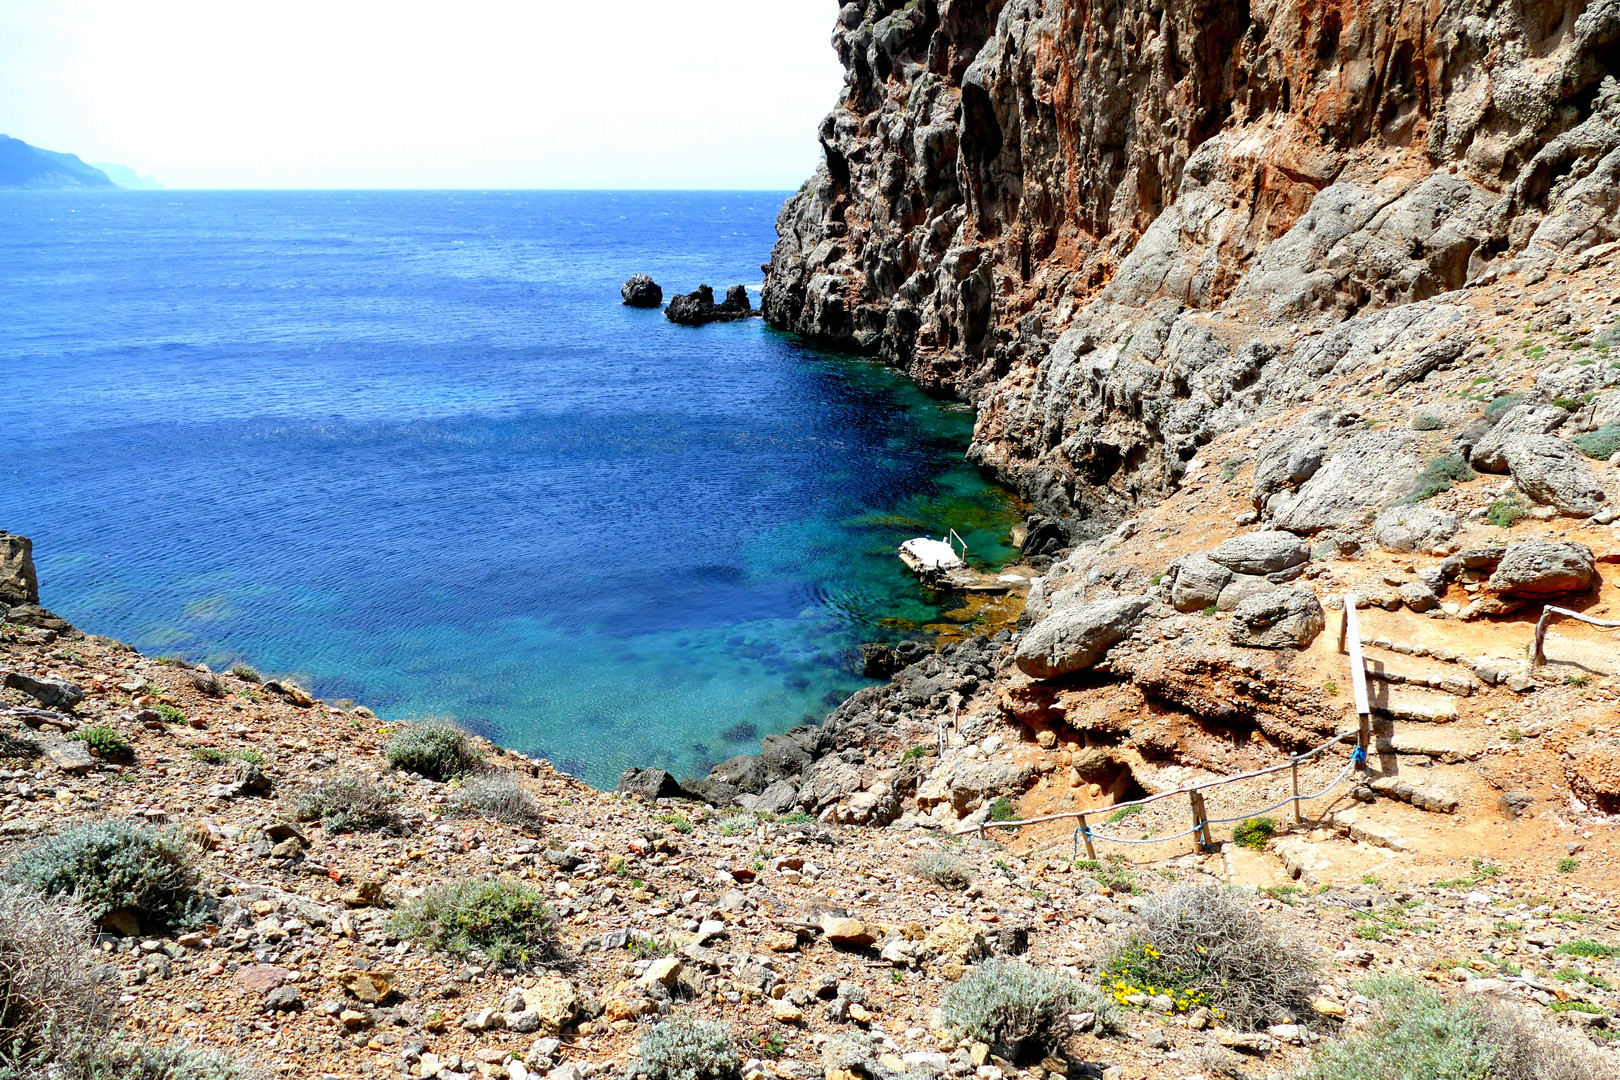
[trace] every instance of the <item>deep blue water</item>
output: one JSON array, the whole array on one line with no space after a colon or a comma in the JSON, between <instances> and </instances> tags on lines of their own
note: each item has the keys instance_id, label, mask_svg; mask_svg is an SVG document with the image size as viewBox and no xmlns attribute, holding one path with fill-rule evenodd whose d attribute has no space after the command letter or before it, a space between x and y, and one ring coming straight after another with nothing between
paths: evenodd
<instances>
[{"instance_id":1,"label":"deep blue water","mask_svg":"<svg viewBox=\"0 0 1620 1080\"><path fill-rule=\"evenodd\" d=\"M791 727L861 685L848 660L853 647L938 621L942 612L892 556L901 539L954 525L986 563L1002 560L1012 504L961 461L973 419L871 362L826 354L754 321L692 329L618 303L618 284L640 270L673 291L760 281L783 193L0 193L0 528L34 537L44 603L84 628L221 667L238 659L302 679L319 696L368 704L388 719L445 714L605 785L626 765L660 763L680 773L750 748L757 736Z\"/></svg>"}]
</instances>

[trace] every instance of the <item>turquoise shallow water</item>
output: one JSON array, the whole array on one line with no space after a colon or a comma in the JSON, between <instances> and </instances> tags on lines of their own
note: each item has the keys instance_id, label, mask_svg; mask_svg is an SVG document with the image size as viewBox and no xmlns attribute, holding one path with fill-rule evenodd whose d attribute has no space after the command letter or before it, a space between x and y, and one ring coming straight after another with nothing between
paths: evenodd
<instances>
[{"instance_id":1,"label":"turquoise shallow water","mask_svg":"<svg viewBox=\"0 0 1620 1080\"><path fill-rule=\"evenodd\" d=\"M1013 504L962 461L973 418L871 361L826 354L754 321L692 329L618 304L618 283L642 270L672 291L759 281L780 193L111 193L0 194L0 371L0 527L34 537L45 604L88 629L219 666L238 659L304 680L319 696L367 703L388 719L450 714L512 747L546 755L595 784L610 784L625 765L658 763L684 774L814 716L859 686L851 650L938 620L946 606L920 589L892 555L902 539L955 526L983 566L1003 563Z\"/></svg>"}]
</instances>

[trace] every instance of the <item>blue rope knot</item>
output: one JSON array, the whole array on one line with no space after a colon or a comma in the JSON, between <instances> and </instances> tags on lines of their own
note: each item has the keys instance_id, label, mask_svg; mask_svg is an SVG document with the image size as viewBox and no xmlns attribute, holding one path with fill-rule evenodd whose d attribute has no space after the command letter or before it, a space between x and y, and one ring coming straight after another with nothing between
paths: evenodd
<instances>
[{"instance_id":1,"label":"blue rope knot","mask_svg":"<svg viewBox=\"0 0 1620 1080\"><path fill-rule=\"evenodd\" d=\"M1365 747L1359 745L1354 748L1352 760L1356 765L1364 764L1367 760L1368 755Z\"/></svg>"}]
</instances>

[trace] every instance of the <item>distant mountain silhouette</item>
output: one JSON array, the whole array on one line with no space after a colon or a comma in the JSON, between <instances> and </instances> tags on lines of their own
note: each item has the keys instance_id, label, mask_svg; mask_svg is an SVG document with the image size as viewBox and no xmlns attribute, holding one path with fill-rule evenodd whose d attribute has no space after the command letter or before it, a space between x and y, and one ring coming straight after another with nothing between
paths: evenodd
<instances>
[{"instance_id":1,"label":"distant mountain silhouette","mask_svg":"<svg viewBox=\"0 0 1620 1080\"><path fill-rule=\"evenodd\" d=\"M86 164L76 155L43 150L8 136L0 135L0 188L59 189L115 188L116 184L103 172Z\"/></svg>"},{"instance_id":2,"label":"distant mountain silhouette","mask_svg":"<svg viewBox=\"0 0 1620 1080\"><path fill-rule=\"evenodd\" d=\"M132 190L164 190L165 186L150 176L141 176L133 169L124 165L112 163L96 162L90 163L92 167L102 172L119 187Z\"/></svg>"}]
</instances>

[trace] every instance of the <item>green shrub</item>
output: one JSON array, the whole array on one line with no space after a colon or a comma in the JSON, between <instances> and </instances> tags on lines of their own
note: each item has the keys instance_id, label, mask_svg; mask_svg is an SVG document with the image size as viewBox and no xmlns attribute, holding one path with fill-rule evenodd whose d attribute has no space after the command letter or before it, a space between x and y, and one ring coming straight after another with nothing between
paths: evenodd
<instances>
[{"instance_id":1,"label":"green shrub","mask_svg":"<svg viewBox=\"0 0 1620 1080\"><path fill-rule=\"evenodd\" d=\"M230 752L227 756L231 759L246 762L262 767L269 764L269 758L260 751L249 748L245 748Z\"/></svg>"},{"instance_id":2,"label":"green shrub","mask_svg":"<svg viewBox=\"0 0 1620 1080\"><path fill-rule=\"evenodd\" d=\"M452 814L478 816L520 826L537 826L543 815L540 806L533 796L516 777L503 771L469 776L452 795L450 809ZM692 827L688 823L683 831L690 832Z\"/></svg>"},{"instance_id":3,"label":"green shrub","mask_svg":"<svg viewBox=\"0 0 1620 1080\"><path fill-rule=\"evenodd\" d=\"M1620 950L1606 944L1583 938L1558 946L1556 952L1563 954L1593 958L1607 958L1615 956Z\"/></svg>"},{"instance_id":4,"label":"green shrub","mask_svg":"<svg viewBox=\"0 0 1620 1080\"><path fill-rule=\"evenodd\" d=\"M1421 502L1451 489L1454 483L1471 481L1476 475L1463 458L1454 454L1442 454L1431 459L1415 481L1411 490L1402 502L1411 503Z\"/></svg>"},{"instance_id":5,"label":"green shrub","mask_svg":"<svg viewBox=\"0 0 1620 1080\"><path fill-rule=\"evenodd\" d=\"M1484 415L1489 419L1494 419L1507 410L1525 401L1531 396L1527 393L1520 392L1500 395L1492 399L1484 408Z\"/></svg>"},{"instance_id":6,"label":"green shrub","mask_svg":"<svg viewBox=\"0 0 1620 1080\"><path fill-rule=\"evenodd\" d=\"M1133 804L1114 811L1106 818L1105 823L1111 825L1118 824L1132 817L1145 811L1146 807L1140 804Z\"/></svg>"},{"instance_id":7,"label":"green shrub","mask_svg":"<svg viewBox=\"0 0 1620 1080\"><path fill-rule=\"evenodd\" d=\"M1563 873L1572 873L1579 869L1580 864L1578 860L1572 857L1565 857L1558 860L1557 867L1558 872Z\"/></svg>"},{"instance_id":8,"label":"green shrub","mask_svg":"<svg viewBox=\"0 0 1620 1080\"><path fill-rule=\"evenodd\" d=\"M917 876L946 888L960 891L970 887L974 878L971 868L961 860L939 853L928 852L919 855L911 861L911 869Z\"/></svg>"},{"instance_id":9,"label":"green shrub","mask_svg":"<svg viewBox=\"0 0 1620 1080\"><path fill-rule=\"evenodd\" d=\"M129 762L134 760L135 756L133 748L119 731L111 727L98 725L84 728L72 733L67 737L83 742L92 754L107 761L120 762Z\"/></svg>"},{"instance_id":10,"label":"green shrub","mask_svg":"<svg viewBox=\"0 0 1620 1080\"><path fill-rule=\"evenodd\" d=\"M1412 421L1412 429L1420 431L1433 431L1445 429L1445 421L1441 418L1432 414L1425 413L1418 416Z\"/></svg>"},{"instance_id":11,"label":"green shrub","mask_svg":"<svg viewBox=\"0 0 1620 1080\"><path fill-rule=\"evenodd\" d=\"M1487 509L1486 519L1490 524L1503 528L1510 528L1529 514L1530 506L1521 494L1515 491L1492 502Z\"/></svg>"},{"instance_id":12,"label":"green shrub","mask_svg":"<svg viewBox=\"0 0 1620 1080\"><path fill-rule=\"evenodd\" d=\"M39 1075L33 1069L58 1057L70 1039L97 1039L110 1030L114 974L92 960L89 951L94 931L82 907L65 898L48 898L23 885L0 885L0 1019L0 1077Z\"/></svg>"},{"instance_id":13,"label":"green shrub","mask_svg":"<svg viewBox=\"0 0 1620 1080\"><path fill-rule=\"evenodd\" d=\"M230 669L230 673L243 681L255 684L262 684L263 676L256 668L244 662L236 662Z\"/></svg>"},{"instance_id":14,"label":"green shrub","mask_svg":"<svg viewBox=\"0 0 1620 1080\"><path fill-rule=\"evenodd\" d=\"M540 890L504 877L493 881L462 880L435 886L408 904L393 918L392 928L399 936L460 957L479 951L494 965L528 968L556 957L559 952L553 916Z\"/></svg>"},{"instance_id":15,"label":"green shrub","mask_svg":"<svg viewBox=\"0 0 1620 1080\"><path fill-rule=\"evenodd\" d=\"M402 796L397 789L360 776L339 776L320 780L297 791L290 800L290 812L299 821L320 820L328 833L388 831L401 832L402 822L398 807Z\"/></svg>"},{"instance_id":16,"label":"green shrub","mask_svg":"<svg viewBox=\"0 0 1620 1080\"><path fill-rule=\"evenodd\" d=\"M191 748L190 755L192 759L205 764L214 765L220 764L227 760L225 753L215 748L206 746L196 746Z\"/></svg>"},{"instance_id":17,"label":"green shrub","mask_svg":"<svg viewBox=\"0 0 1620 1080\"><path fill-rule=\"evenodd\" d=\"M1167 993L1181 1010L1207 1004L1219 1018L1246 1029L1265 1025L1285 1015L1303 1019L1312 1015L1309 1006L1320 979L1316 966L1305 946L1284 941L1265 920L1234 895L1215 887L1181 886L1143 901L1138 911L1139 921L1133 934L1117 946L1102 968L1108 985L1117 992Z\"/></svg>"},{"instance_id":18,"label":"green shrub","mask_svg":"<svg viewBox=\"0 0 1620 1080\"><path fill-rule=\"evenodd\" d=\"M387 742L385 752L388 763L392 767L442 781L474 771L482 764L482 760L473 747L466 732L452 723L441 721L421 721L403 725Z\"/></svg>"},{"instance_id":19,"label":"green shrub","mask_svg":"<svg viewBox=\"0 0 1620 1080\"><path fill-rule=\"evenodd\" d=\"M167 703L159 702L151 707L157 712L164 722L172 724L184 724L187 718L185 713L180 709Z\"/></svg>"},{"instance_id":20,"label":"green shrub","mask_svg":"<svg viewBox=\"0 0 1620 1080\"><path fill-rule=\"evenodd\" d=\"M1583 404L1580 400L1562 396L1552 398L1551 404L1567 412L1575 412L1582 408Z\"/></svg>"},{"instance_id":21,"label":"green shrub","mask_svg":"<svg viewBox=\"0 0 1620 1080\"><path fill-rule=\"evenodd\" d=\"M1276 831L1277 821L1268 817L1257 817L1244 820L1234 828L1234 842L1242 846L1257 850L1263 850Z\"/></svg>"},{"instance_id":22,"label":"green shrub","mask_svg":"<svg viewBox=\"0 0 1620 1080\"><path fill-rule=\"evenodd\" d=\"M689 834L693 832L694 828L688 819L679 813L667 812L656 816L654 820L673 827L678 833Z\"/></svg>"},{"instance_id":23,"label":"green shrub","mask_svg":"<svg viewBox=\"0 0 1620 1080\"><path fill-rule=\"evenodd\" d=\"M80 825L41 840L19 854L8 869L7 878L48 895L76 896L92 920L98 921L113 911L126 910L137 914L144 927L173 928L191 923L201 912L201 902L196 890L197 878L183 843L173 836L124 822L106 820Z\"/></svg>"},{"instance_id":24,"label":"green shrub","mask_svg":"<svg viewBox=\"0 0 1620 1080\"><path fill-rule=\"evenodd\" d=\"M1018 819L1018 814L1016 806L1007 796L1000 796L995 799L990 808L989 817L991 821L1000 822L1010 822Z\"/></svg>"},{"instance_id":25,"label":"green shrub","mask_svg":"<svg viewBox=\"0 0 1620 1080\"><path fill-rule=\"evenodd\" d=\"M724 836L737 836L750 832L758 826L758 818L750 813L739 813L725 816L716 821L716 827L719 833Z\"/></svg>"},{"instance_id":26,"label":"green shrub","mask_svg":"<svg viewBox=\"0 0 1620 1080\"><path fill-rule=\"evenodd\" d=\"M1620 423L1611 423L1597 430L1575 436L1571 441L1589 457L1594 459L1605 460L1620 452Z\"/></svg>"},{"instance_id":27,"label":"green shrub","mask_svg":"<svg viewBox=\"0 0 1620 1080\"><path fill-rule=\"evenodd\" d=\"M742 1062L727 1025L697 1020L682 1012L646 1031L627 1066L627 1075L644 1077L648 1080L740 1080Z\"/></svg>"},{"instance_id":28,"label":"green shrub","mask_svg":"<svg viewBox=\"0 0 1620 1080\"><path fill-rule=\"evenodd\" d=\"M1048 1050L1061 1038L1067 1014L1078 1011L1094 1011L1098 1030L1112 1030L1117 1024L1115 1007L1104 995L1086 985L1015 960L995 959L980 964L950 987L942 1003L941 1015L945 1025L963 1036L1007 1048L1013 1057Z\"/></svg>"}]
</instances>

